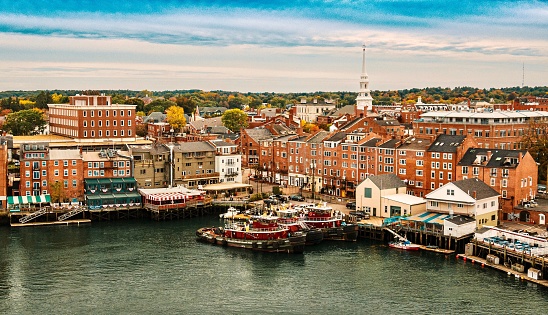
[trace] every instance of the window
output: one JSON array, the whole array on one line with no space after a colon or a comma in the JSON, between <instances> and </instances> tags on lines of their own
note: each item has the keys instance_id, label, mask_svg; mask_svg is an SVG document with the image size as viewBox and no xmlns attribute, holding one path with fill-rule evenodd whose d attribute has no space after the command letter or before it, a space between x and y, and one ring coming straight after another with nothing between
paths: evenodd
<instances>
[{"instance_id":1,"label":"window","mask_svg":"<svg viewBox=\"0 0 548 315\"><path fill-rule=\"evenodd\" d=\"M436 207L437 209L438 206L438 202L436 201L430 201L430 206L432 207Z\"/></svg>"},{"instance_id":2,"label":"window","mask_svg":"<svg viewBox=\"0 0 548 315\"><path fill-rule=\"evenodd\" d=\"M454 196L454 190L452 189L447 189L447 195Z\"/></svg>"},{"instance_id":3,"label":"window","mask_svg":"<svg viewBox=\"0 0 548 315\"><path fill-rule=\"evenodd\" d=\"M423 166L423 160L416 160L416 166Z\"/></svg>"},{"instance_id":4,"label":"window","mask_svg":"<svg viewBox=\"0 0 548 315\"><path fill-rule=\"evenodd\" d=\"M372 198L372 188L365 188L364 193L364 197L367 198Z\"/></svg>"},{"instance_id":5,"label":"window","mask_svg":"<svg viewBox=\"0 0 548 315\"><path fill-rule=\"evenodd\" d=\"M421 170L416 170L416 176L423 176L423 171Z\"/></svg>"},{"instance_id":6,"label":"window","mask_svg":"<svg viewBox=\"0 0 548 315\"><path fill-rule=\"evenodd\" d=\"M462 174L468 174L468 166L463 166L462 169Z\"/></svg>"}]
</instances>

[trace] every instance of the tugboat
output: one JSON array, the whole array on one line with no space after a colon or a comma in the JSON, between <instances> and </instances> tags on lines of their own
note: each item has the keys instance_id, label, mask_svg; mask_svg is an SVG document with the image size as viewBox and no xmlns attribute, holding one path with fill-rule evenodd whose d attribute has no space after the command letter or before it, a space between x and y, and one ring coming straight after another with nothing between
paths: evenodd
<instances>
[{"instance_id":1,"label":"tugboat","mask_svg":"<svg viewBox=\"0 0 548 315\"><path fill-rule=\"evenodd\" d=\"M347 224L343 219L342 214L333 214L333 209L327 206L324 201L323 205L314 206L306 209L308 211L306 215L299 219L311 228L318 228L322 230L324 240L356 241L358 236L358 226L355 224Z\"/></svg>"},{"instance_id":2,"label":"tugboat","mask_svg":"<svg viewBox=\"0 0 548 315\"><path fill-rule=\"evenodd\" d=\"M292 232L287 228L278 225L278 217L256 216L252 216L250 223L234 222L230 222L224 227L207 227L201 228L196 231L197 239L204 242L225 246L243 248L257 251L270 252L303 253L306 239L304 234L300 232Z\"/></svg>"},{"instance_id":3,"label":"tugboat","mask_svg":"<svg viewBox=\"0 0 548 315\"><path fill-rule=\"evenodd\" d=\"M295 209L280 209L276 210L278 217L278 223L280 226L288 228L292 233L297 232L302 232L306 237L306 245L312 245L319 244L323 239L323 231L318 228L312 228L299 219L299 211Z\"/></svg>"}]
</instances>

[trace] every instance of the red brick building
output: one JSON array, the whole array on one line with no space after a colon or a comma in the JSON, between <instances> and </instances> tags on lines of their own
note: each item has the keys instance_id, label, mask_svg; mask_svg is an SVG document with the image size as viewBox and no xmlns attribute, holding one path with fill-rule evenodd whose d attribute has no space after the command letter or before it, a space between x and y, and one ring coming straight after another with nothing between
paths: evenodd
<instances>
[{"instance_id":1,"label":"red brick building","mask_svg":"<svg viewBox=\"0 0 548 315\"><path fill-rule=\"evenodd\" d=\"M135 127L135 111L136 105L116 104L111 104L111 96L99 95L78 95L69 97L70 101L69 104L48 104L49 110L49 128L51 133L77 139L83 142L101 142L105 140L127 140L136 138Z\"/></svg>"}]
</instances>

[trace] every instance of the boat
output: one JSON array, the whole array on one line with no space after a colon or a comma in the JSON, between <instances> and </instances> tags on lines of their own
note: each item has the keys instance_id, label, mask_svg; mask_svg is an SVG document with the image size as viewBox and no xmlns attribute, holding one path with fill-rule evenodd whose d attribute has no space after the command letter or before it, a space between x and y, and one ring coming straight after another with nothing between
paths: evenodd
<instances>
[{"instance_id":1,"label":"boat","mask_svg":"<svg viewBox=\"0 0 548 315\"><path fill-rule=\"evenodd\" d=\"M323 232L321 229L308 226L307 224L300 220L299 216L300 212L299 210L292 208L287 209L283 208L276 210L278 218L278 223L280 226L288 228L292 233L297 232L301 232L305 234L306 240L306 245L312 245L319 244L323 239Z\"/></svg>"},{"instance_id":2,"label":"boat","mask_svg":"<svg viewBox=\"0 0 548 315\"><path fill-rule=\"evenodd\" d=\"M240 212L238 209L237 209L233 207L229 207L226 213L223 213L219 214L219 217L222 219L227 219L232 218L241 213Z\"/></svg>"},{"instance_id":3,"label":"boat","mask_svg":"<svg viewBox=\"0 0 548 315\"><path fill-rule=\"evenodd\" d=\"M235 221L229 222L223 227L204 227L196 230L197 240L212 244L247 249L256 251L269 252L303 253L307 236L300 232L292 232L286 227L278 225L278 218L273 216L252 216L250 222L245 222Z\"/></svg>"},{"instance_id":4,"label":"boat","mask_svg":"<svg viewBox=\"0 0 548 315\"><path fill-rule=\"evenodd\" d=\"M416 251L420 249L420 245L414 244L407 240L397 240L389 243L389 247L405 250L414 251Z\"/></svg>"},{"instance_id":5,"label":"boat","mask_svg":"<svg viewBox=\"0 0 548 315\"><path fill-rule=\"evenodd\" d=\"M346 223L343 219L342 213L334 213L332 207L327 206L325 202L323 204L307 207L305 210L305 215L299 219L311 228L317 228L322 230L324 240L356 241L358 236L358 225Z\"/></svg>"}]
</instances>

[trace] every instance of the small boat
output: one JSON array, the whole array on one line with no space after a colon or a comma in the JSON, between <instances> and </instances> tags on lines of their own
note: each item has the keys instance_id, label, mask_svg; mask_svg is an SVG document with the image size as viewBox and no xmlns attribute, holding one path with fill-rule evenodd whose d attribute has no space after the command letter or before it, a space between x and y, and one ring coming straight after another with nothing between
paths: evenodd
<instances>
[{"instance_id":1,"label":"small boat","mask_svg":"<svg viewBox=\"0 0 548 315\"><path fill-rule=\"evenodd\" d=\"M229 219L233 218L237 215L240 214L240 211L237 209L233 207L229 207L227 210L227 212L225 213L220 214L219 217L222 219Z\"/></svg>"},{"instance_id":2,"label":"small boat","mask_svg":"<svg viewBox=\"0 0 548 315\"><path fill-rule=\"evenodd\" d=\"M256 251L271 252L301 253L304 251L306 236L300 232L296 232L292 233L289 229L278 225L277 217L269 216L253 216L249 223L236 221L228 223L225 227L207 227L201 228L196 231L197 239L211 244L248 249Z\"/></svg>"},{"instance_id":3,"label":"small boat","mask_svg":"<svg viewBox=\"0 0 548 315\"><path fill-rule=\"evenodd\" d=\"M407 240L397 240L389 243L389 247L405 250L416 251L420 249L420 245L414 244Z\"/></svg>"}]
</instances>

